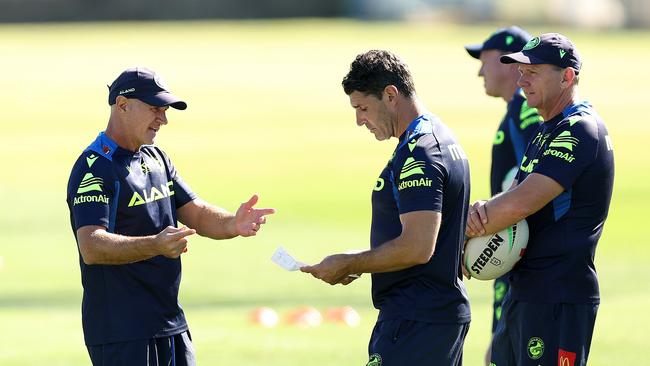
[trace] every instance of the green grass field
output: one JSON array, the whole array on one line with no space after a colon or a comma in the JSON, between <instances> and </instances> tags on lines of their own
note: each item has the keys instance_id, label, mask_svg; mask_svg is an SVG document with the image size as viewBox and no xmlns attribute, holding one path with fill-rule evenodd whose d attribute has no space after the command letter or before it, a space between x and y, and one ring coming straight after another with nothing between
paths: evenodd
<instances>
[{"instance_id":1,"label":"green grass field","mask_svg":"<svg viewBox=\"0 0 650 366\"><path fill-rule=\"evenodd\" d=\"M358 128L340 82L356 53L376 47L393 50L409 62L420 98L456 132L471 161L474 200L487 197L490 144L505 103L484 96L477 62L466 54L462 45L483 40L494 27L439 26L311 20L307 21L67 24L63 25L0 25L0 102L4 108L0 124L0 160L5 165L0 175L1 227L0 254L5 264L0 269L0 365L89 365L83 341L80 316L81 288L77 254L65 202L67 178L74 159L106 125L109 109L106 103L108 85L126 66L145 65L161 72L174 92L185 98L190 107L184 112L172 110L157 143L171 155L177 168L200 196L231 210L255 191L261 195L261 205L279 209L258 237L217 242L195 237L183 258L184 274L181 295L201 365L363 365L367 361L366 346L376 315L370 301L368 276L347 287L331 287L303 274L284 272L268 260L278 244L307 262L315 262L329 253L368 246L371 188L397 141L379 143L363 128ZM650 99L645 63L649 56L650 32L593 32L571 29L559 29L573 39L585 58L580 89L583 97L592 102L608 124L615 148L617 169L614 198L597 257L602 296L589 365L639 365L648 361L644 353L650 343L650 275L649 271L650 241L642 232L649 203L648 156L642 148L650 136L650 126L644 119L643 107ZM283 324L271 330L257 327L248 322L248 313L257 306L271 306L282 314L304 304L322 309L349 304L359 311L363 320L357 329L329 323L309 330ZM473 313L472 327L465 344L465 365L480 365L488 340L491 293L488 282L468 281ZM534 34L554 29L531 28Z\"/></svg>"}]
</instances>

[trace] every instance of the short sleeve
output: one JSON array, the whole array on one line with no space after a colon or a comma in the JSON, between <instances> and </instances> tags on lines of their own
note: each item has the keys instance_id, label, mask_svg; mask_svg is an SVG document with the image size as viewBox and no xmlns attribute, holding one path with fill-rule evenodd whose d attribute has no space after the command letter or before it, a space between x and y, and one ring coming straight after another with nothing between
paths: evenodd
<instances>
[{"instance_id":1,"label":"short sleeve","mask_svg":"<svg viewBox=\"0 0 650 366\"><path fill-rule=\"evenodd\" d=\"M398 151L393 163L392 172L396 189L396 195L400 214L415 211L427 210L441 212L443 201L443 191L445 179L445 170L442 163L441 156L438 146L430 135L426 135L418 140L412 142Z\"/></svg>"},{"instance_id":2,"label":"short sleeve","mask_svg":"<svg viewBox=\"0 0 650 366\"><path fill-rule=\"evenodd\" d=\"M116 177L113 171L111 162L107 159L91 151L87 151L78 159L74 166L69 179L67 193L67 199L73 220L74 229L76 230L84 226L91 225L95 225L109 227L110 213L110 205L116 197L114 197Z\"/></svg>"},{"instance_id":3,"label":"short sleeve","mask_svg":"<svg viewBox=\"0 0 650 366\"><path fill-rule=\"evenodd\" d=\"M574 116L568 121L561 124L553 132L549 138L550 141L541 155L538 163L532 171L541 174L551 178L561 184L565 190L569 190L577 178L594 160L596 156L598 147L598 137L596 124L589 120L576 120Z\"/></svg>"}]
</instances>

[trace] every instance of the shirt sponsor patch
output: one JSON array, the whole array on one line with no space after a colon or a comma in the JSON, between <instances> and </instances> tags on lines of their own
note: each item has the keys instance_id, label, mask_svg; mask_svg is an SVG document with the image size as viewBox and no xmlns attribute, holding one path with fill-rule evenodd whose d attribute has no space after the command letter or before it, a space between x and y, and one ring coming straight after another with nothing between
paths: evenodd
<instances>
[{"instance_id":1,"label":"shirt sponsor patch","mask_svg":"<svg viewBox=\"0 0 650 366\"><path fill-rule=\"evenodd\" d=\"M576 353L567 351L560 348L558 354L558 366L574 366L576 358Z\"/></svg>"},{"instance_id":2,"label":"shirt sponsor patch","mask_svg":"<svg viewBox=\"0 0 650 366\"><path fill-rule=\"evenodd\" d=\"M571 135L570 131L563 131L550 142L549 148L554 147L560 148L564 148L570 151L573 151L573 148L577 146L579 142L579 140Z\"/></svg>"},{"instance_id":3,"label":"shirt sponsor patch","mask_svg":"<svg viewBox=\"0 0 650 366\"><path fill-rule=\"evenodd\" d=\"M433 180L432 179L422 178L416 178L409 180L401 181L399 185L398 186L398 190L400 191L404 189L416 187L431 187L432 185Z\"/></svg>"},{"instance_id":4,"label":"shirt sponsor patch","mask_svg":"<svg viewBox=\"0 0 650 366\"><path fill-rule=\"evenodd\" d=\"M130 201L128 207L138 206L144 204L152 202L165 198L170 197L174 195L173 184L174 182L170 181L165 184L161 184L160 189L153 187L149 190L144 190L140 193L138 192L134 192Z\"/></svg>"},{"instance_id":5,"label":"shirt sponsor patch","mask_svg":"<svg viewBox=\"0 0 650 366\"><path fill-rule=\"evenodd\" d=\"M108 205L109 203L109 198L105 195L82 195L84 196L79 196L74 198L73 202L73 206L75 206L79 204L90 203L102 203Z\"/></svg>"},{"instance_id":6,"label":"shirt sponsor patch","mask_svg":"<svg viewBox=\"0 0 650 366\"><path fill-rule=\"evenodd\" d=\"M83 178L77 190L77 194L87 193L91 191L97 191L102 192L103 180L101 177L94 177L92 173L86 173Z\"/></svg>"},{"instance_id":7,"label":"shirt sponsor patch","mask_svg":"<svg viewBox=\"0 0 650 366\"><path fill-rule=\"evenodd\" d=\"M413 175L419 174L423 176L424 172L422 169L425 165L425 163L421 161L415 161L415 158L409 157L405 161L400 173L400 179L403 179Z\"/></svg>"}]
</instances>

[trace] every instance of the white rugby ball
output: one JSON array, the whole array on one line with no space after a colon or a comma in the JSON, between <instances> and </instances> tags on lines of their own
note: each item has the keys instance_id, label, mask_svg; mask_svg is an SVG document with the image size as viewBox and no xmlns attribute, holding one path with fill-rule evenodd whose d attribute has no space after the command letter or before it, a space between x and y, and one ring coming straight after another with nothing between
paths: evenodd
<instances>
[{"instance_id":1,"label":"white rugby ball","mask_svg":"<svg viewBox=\"0 0 650 366\"><path fill-rule=\"evenodd\" d=\"M526 221L522 220L516 224L494 234L469 239L465 247L464 256L464 263L465 267L472 277L481 280L490 280L495 279L510 271L523 255L528 243L529 233L529 229Z\"/></svg>"},{"instance_id":2,"label":"white rugby ball","mask_svg":"<svg viewBox=\"0 0 650 366\"><path fill-rule=\"evenodd\" d=\"M504 192L508 191L510 187L511 187L515 177L519 169L519 167L515 166L508 171L504 177L504 178L501 185L501 191Z\"/></svg>"}]
</instances>

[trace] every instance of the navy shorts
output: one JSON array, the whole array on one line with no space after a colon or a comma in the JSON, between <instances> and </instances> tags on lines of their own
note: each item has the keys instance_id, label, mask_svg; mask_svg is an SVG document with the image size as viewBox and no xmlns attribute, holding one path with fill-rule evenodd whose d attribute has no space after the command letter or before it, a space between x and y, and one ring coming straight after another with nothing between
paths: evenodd
<instances>
[{"instance_id":1,"label":"navy shorts","mask_svg":"<svg viewBox=\"0 0 650 366\"><path fill-rule=\"evenodd\" d=\"M458 366L462 365L463 344L470 324L436 324L407 320L387 320L378 322L374 327L368 349L369 359L367 366L402 366L406 365L413 366L427 365L444 366Z\"/></svg>"},{"instance_id":2,"label":"navy shorts","mask_svg":"<svg viewBox=\"0 0 650 366\"><path fill-rule=\"evenodd\" d=\"M506 274L494 280L493 288L494 290L493 309L492 332L493 333L495 332L497 323L501 316L504 298L509 288L509 273Z\"/></svg>"},{"instance_id":3,"label":"navy shorts","mask_svg":"<svg viewBox=\"0 0 650 366\"><path fill-rule=\"evenodd\" d=\"M87 346L88 350L93 366L196 366L194 351L189 332L185 332L180 334L172 336L145 340L139 340L124 342L91 346Z\"/></svg>"},{"instance_id":4,"label":"navy shorts","mask_svg":"<svg viewBox=\"0 0 650 366\"><path fill-rule=\"evenodd\" d=\"M503 306L502 316L493 337L491 359L491 366L534 366L543 365L582 366L586 365L598 308L598 304L530 303L514 301L508 297Z\"/></svg>"}]
</instances>

